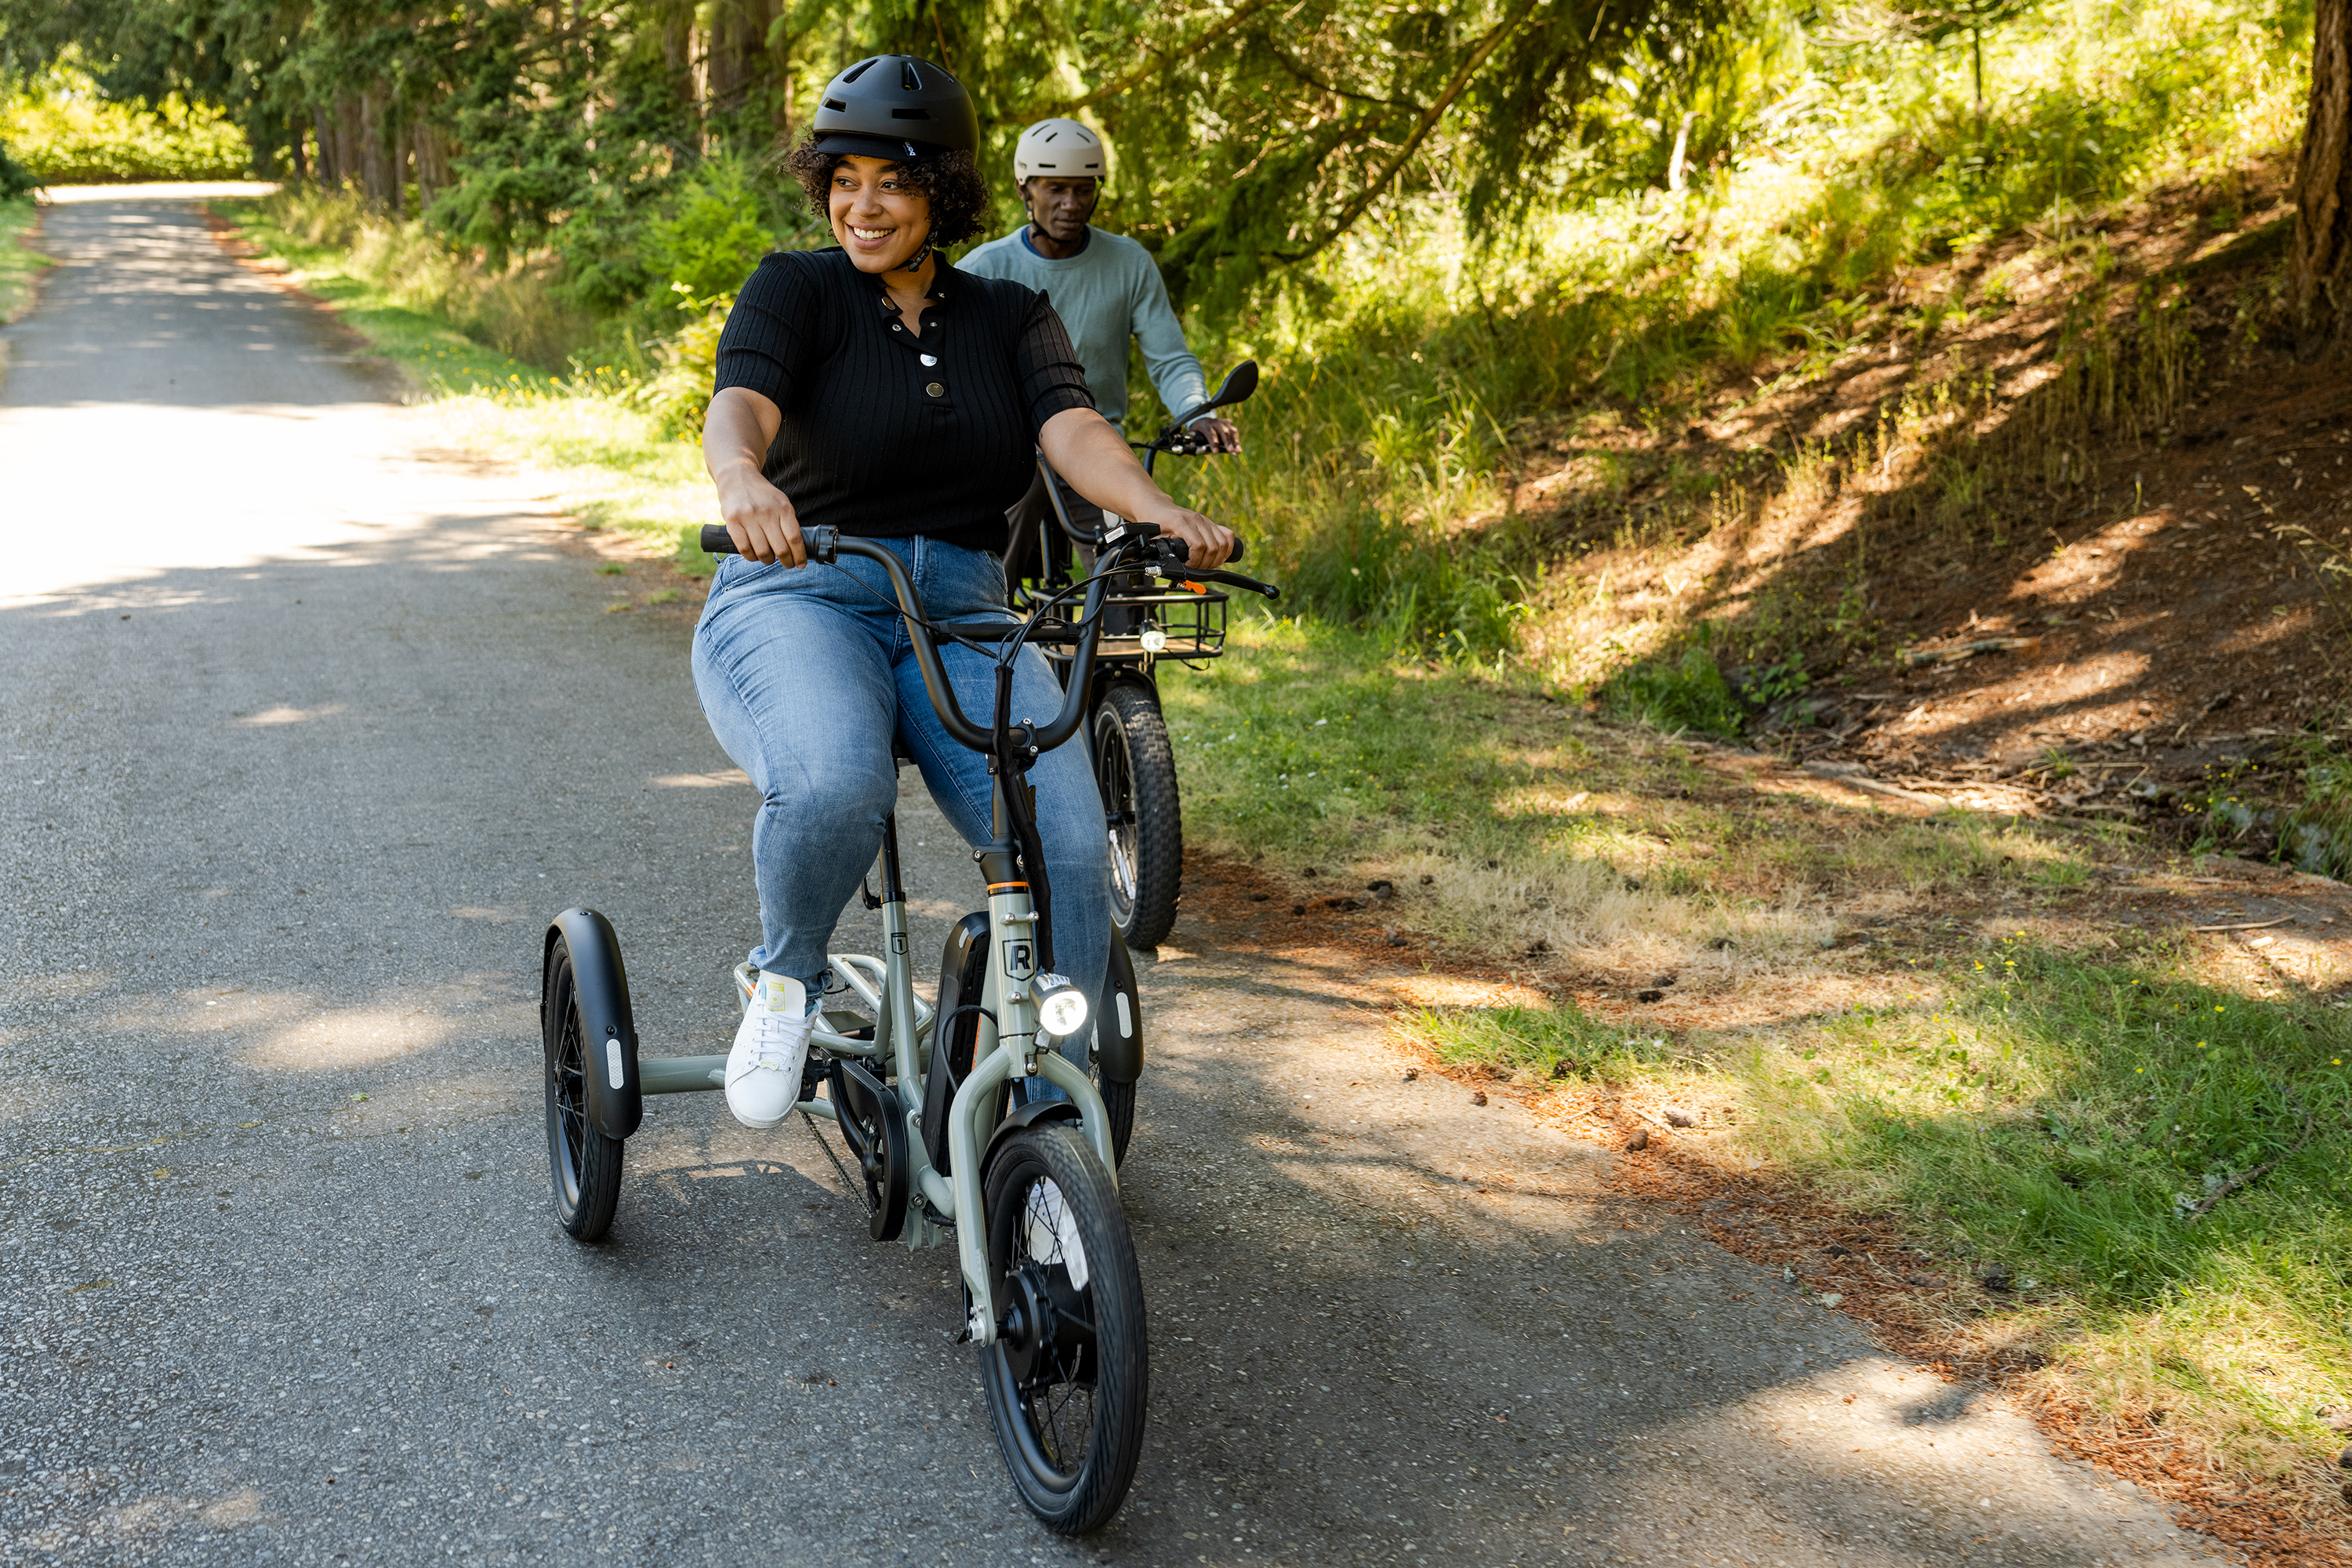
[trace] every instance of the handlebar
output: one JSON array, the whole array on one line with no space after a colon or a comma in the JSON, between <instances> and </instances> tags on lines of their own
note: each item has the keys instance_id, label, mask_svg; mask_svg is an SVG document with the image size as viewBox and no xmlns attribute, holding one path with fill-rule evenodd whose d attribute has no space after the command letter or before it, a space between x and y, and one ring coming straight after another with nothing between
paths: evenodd
<instances>
[{"instance_id":1,"label":"handlebar","mask_svg":"<svg viewBox=\"0 0 2352 1568\"><path fill-rule=\"evenodd\" d=\"M915 588L898 555L881 545L860 538L841 536L836 527L811 526L801 531L810 562L835 565L843 553L863 557L881 563L892 582L927 693L944 730L957 742L971 750L988 754L997 750L991 730L972 724L962 712L940 661L936 642ZM1087 628L1080 637L1061 713L1043 729L1028 725L1027 744L1040 752L1060 746L1073 735L1083 720L1097 645L1106 576L1098 574L1088 584L1081 623ZM713 554L738 553L725 526L705 525L699 537L703 550Z\"/></svg>"},{"instance_id":2,"label":"handlebar","mask_svg":"<svg viewBox=\"0 0 2352 1568\"><path fill-rule=\"evenodd\" d=\"M1184 563L1189 557L1189 546L1182 541L1163 536L1151 539L1147 554L1150 557L1149 570L1170 580L1215 583L1257 593L1272 600L1279 599L1279 588L1228 571L1192 568ZM1231 560L1238 560L1242 554L1241 541L1237 536Z\"/></svg>"},{"instance_id":3,"label":"handlebar","mask_svg":"<svg viewBox=\"0 0 2352 1568\"><path fill-rule=\"evenodd\" d=\"M706 553L716 555L740 553L725 525L705 524L700 531L699 547ZM1181 541L1156 539L1154 568L1165 565L1192 570L1183 564L1189 557L1189 547L1171 557L1167 552L1170 544L1181 544ZM1228 564L1241 562L1245 552L1245 541L1236 534L1232 551L1227 559ZM803 542L808 548L811 561L819 560L814 540L819 529L803 530ZM827 528L820 531L837 539L838 530ZM1244 581L1255 592L1267 585ZM1101 544L1108 541L1089 540L1089 543Z\"/></svg>"},{"instance_id":4,"label":"handlebar","mask_svg":"<svg viewBox=\"0 0 2352 1568\"><path fill-rule=\"evenodd\" d=\"M835 565L842 553L859 556L880 563L892 581L927 693L944 729L960 743L984 753L995 750L992 734L965 719L949 683L918 594L897 554L868 540L842 536L836 528L819 525L802 530L803 542L810 562ZM1100 632L1102 603L1111 574L1098 571L1087 584L1076 648L1063 709L1050 725L1031 731L1028 743L1042 752L1066 743L1081 721ZM1143 568L1168 580L1220 584L1278 599L1279 588L1231 572L1186 566L1191 548L1183 540L1162 535L1157 524L1129 522L1103 541L1107 552L1132 544L1143 545ZM700 547L711 554L739 553L724 525L705 525L700 531ZM1239 559L1241 542L1236 538L1233 559Z\"/></svg>"}]
</instances>

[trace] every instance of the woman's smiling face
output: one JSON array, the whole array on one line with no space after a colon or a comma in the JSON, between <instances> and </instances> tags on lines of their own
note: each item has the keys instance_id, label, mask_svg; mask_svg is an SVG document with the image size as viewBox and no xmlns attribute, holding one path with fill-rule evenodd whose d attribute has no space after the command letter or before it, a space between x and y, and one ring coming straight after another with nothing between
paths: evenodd
<instances>
[{"instance_id":1,"label":"woman's smiling face","mask_svg":"<svg viewBox=\"0 0 2352 1568\"><path fill-rule=\"evenodd\" d=\"M837 240L860 271L880 275L903 265L922 248L930 232L929 198L902 179L897 162L873 157L849 154L842 159L831 175L828 205L830 222Z\"/></svg>"}]
</instances>

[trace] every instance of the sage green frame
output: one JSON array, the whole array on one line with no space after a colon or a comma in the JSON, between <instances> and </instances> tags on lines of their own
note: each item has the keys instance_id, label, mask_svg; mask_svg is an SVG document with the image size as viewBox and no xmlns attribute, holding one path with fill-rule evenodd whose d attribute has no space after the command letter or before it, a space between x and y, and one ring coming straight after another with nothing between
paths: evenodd
<instances>
[{"instance_id":1,"label":"sage green frame","mask_svg":"<svg viewBox=\"0 0 2352 1568\"><path fill-rule=\"evenodd\" d=\"M837 1057L893 1062L911 1165L904 1241L910 1251L942 1245L952 1227L962 1278L971 1298L970 1338L983 1345L995 1342L999 1315L986 1256L982 1162L999 1087L1015 1076L1042 1076L1069 1095L1087 1139L1116 1188L1117 1170L1106 1106L1087 1073L1058 1050L1039 1047L1034 969L1016 970L1012 955L1037 951L1031 935L1038 922L1026 884L992 887L989 902L990 952L972 1069L956 1093L947 1119L950 1172L943 1175L930 1164L920 1124L937 1015L914 995L904 900L894 866L885 877L884 921L887 960L862 954L828 954L833 972L877 1014L873 1040L851 1039L836 1026L837 1014L819 1018L811 1043ZM723 1087L725 1055L638 1059L640 1091L647 1095L709 1090ZM803 1114L838 1121L836 1109L817 1098L796 1106ZM896 833L886 834L886 853L895 849Z\"/></svg>"}]
</instances>

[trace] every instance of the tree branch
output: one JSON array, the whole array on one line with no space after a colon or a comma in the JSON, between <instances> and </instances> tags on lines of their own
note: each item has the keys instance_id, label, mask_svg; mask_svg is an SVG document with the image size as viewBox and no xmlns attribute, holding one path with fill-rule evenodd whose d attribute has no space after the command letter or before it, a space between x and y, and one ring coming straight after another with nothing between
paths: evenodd
<instances>
[{"instance_id":1,"label":"tree branch","mask_svg":"<svg viewBox=\"0 0 2352 1568\"><path fill-rule=\"evenodd\" d=\"M1098 88L1075 98L1034 100L1017 116L1023 120L1066 115L1123 93L1150 77L1161 66L1170 53L1194 54L1215 43L1272 4L1274 0L1248 0L1236 11L1196 37L1185 40L1177 50L1148 49L1146 59L1132 69Z\"/></svg>"},{"instance_id":2,"label":"tree branch","mask_svg":"<svg viewBox=\"0 0 2352 1568\"><path fill-rule=\"evenodd\" d=\"M1280 67L1303 84L1338 98L1407 110L1417 114L1423 111L1423 106L1413 100L1384 98L1344 89L1321 79L1269 38L1265 41L1268 54Z\"/></svg>"},{"instance_id":3,"label":"tree branch","mask_svg":"<svg viewBox=\"0 0 2352 1568\"><path fill-rule=\"evenodd\" d=\"M1507 37L1523 24L1534 7L1535 0L1521 0L1517 8L1479 42L1445 89L1422 115L1417 124L1382 170L1350 200L1320 237L1302 250L1292 253L1275 252L1276 258L1289 264L1307 259L1331 245L1352 226L1413 155L1436 125Z\"/></svg>"}]
</instances>

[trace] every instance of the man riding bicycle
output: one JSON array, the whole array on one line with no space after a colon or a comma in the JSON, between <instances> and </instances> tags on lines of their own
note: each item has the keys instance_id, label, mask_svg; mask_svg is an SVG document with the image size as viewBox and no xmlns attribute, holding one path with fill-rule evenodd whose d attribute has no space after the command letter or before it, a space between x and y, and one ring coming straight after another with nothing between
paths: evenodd
<instances>
[{"instance_id":1,"label":"man riding bicycle","mask_svg":"<svg viewBox=\"0 0 2352 1568\"><path fill-rule=\"evenodd\" d=\"M1189 349L1151 254L1135 240L1091 226L1107 169L1103 142L1092 130L1073 119L1048 119L1027 127L1015 144L1014 176L1029 221L1021 230L978 247L958 265L964 273L1014 281L1047 294L1073 340L1097 408L1115 429L1123 426L1127 405L1129 341L1139 342L1160 398L1171 416L1197 406L1208 397L1202 369ZM1009 516L1008 576L1017 580L1036 525L1050 511L1041 474ZM1238 429L1223 417L1203 416L1191 426L1217 453L1241 450ZM1075 523L1090 530L1100 526L1099 511L1066 484L1063 498Z\"/></svg>"},{"instance_id":2,"label":"man riding bicycle","mask_svg":"<svg viewBox=\"0 0 2352 1568\"><path fill-rule=\"evenodd\" d=\"M970 97L947 71L916 57L877 56L850 67L827 86L811 132L787 160L814 209L829 218L838 247L768 255L739 295L721 338L703 449L736 555L721 562L693 641L692 675L714 734L761 793L751 847L762 932L749 959L759 978L723 1074L729 1108L746 1126L775 1128L796 1103L833 927L876 856L898 792L893 747L912 758L947 819L975 846L991 840L988 759L951 741L927 698L888 576L872 561L845 556L838 569L807 570L803 522L877 541L900 557L932 616L944 623L1010 618L997 547L1039 451L1088 500L1186 542L1193 566L1215 567L1233 551L1231 531L1166 497L1099 413L1063 324L1044 295L1021 283L964 274L939 252L975 230L988 195L971 157L980 135ZM1111 932L1101 798L1080 747L1040 755L1028 773L1050 885L1056 961L1099 1016ZM940 655L964 712L986 714L995 699L994 654L943 641ZM1033 647L1015 668L1011 719L1046 718L1064 705L1056 677Z\"/></svg>"}]
</instances>

